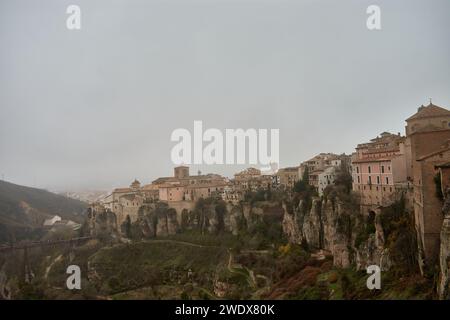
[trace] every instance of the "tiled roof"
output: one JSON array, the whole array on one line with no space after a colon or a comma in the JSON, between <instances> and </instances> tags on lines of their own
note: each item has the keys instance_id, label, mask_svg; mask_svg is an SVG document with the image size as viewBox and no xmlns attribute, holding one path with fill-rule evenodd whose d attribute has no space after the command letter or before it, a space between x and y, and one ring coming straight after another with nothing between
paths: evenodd
<instances>
[{"instance_id":1,"label":"tiled roof","mask_svg":"<svg viewBox=\"0 0 450 320\"><path fill-rule=\"evenodd\" d=\"M133 191L129 188L118 188L114 189L114 192L129 192Z\"/></svg>"},{"instance_id":2,"label":"tiled roof","mask_svg":"<svg viewBox=\"0 0 450 320\"><path fill-rule=\"evenodd\" d=\"M431 157L439 154L445 152L450 151L450 147L444 145L440 148L426 155L420 157L417 161L421 161Z\"/></svg>"},{"instance_id":3,"label":"tiled roof","mask_svg":"<svg viewBox=\"0 0 450 320\"><path fill-rule=\"evenodd\" d=\"M434 105L430 103L428 106L422 106L419 108L417 113L405 120L407 121L424 118L435 117L445 116L449 116L450 118L450 111L441 107Z\"/></svg>"}]
</instances>

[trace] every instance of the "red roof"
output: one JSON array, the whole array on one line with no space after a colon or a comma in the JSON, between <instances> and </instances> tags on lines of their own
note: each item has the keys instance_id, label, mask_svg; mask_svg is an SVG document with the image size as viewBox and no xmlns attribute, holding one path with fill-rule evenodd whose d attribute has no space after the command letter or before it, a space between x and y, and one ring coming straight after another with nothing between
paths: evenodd
<instances>
[{"instance_id":1,"label":"red roof","mask_svg":"<svg viewBox=\"0 0 450 320\"><path fill-rule=\"evenodd\" d=\"M448 116L450 117L450 111L441 107L434 105L430 103L428 106L423 106L419 107L418 112L413 115L413 116L409 117L406 121L425 118L435 117Z\"/></svg>"}]
</instances>

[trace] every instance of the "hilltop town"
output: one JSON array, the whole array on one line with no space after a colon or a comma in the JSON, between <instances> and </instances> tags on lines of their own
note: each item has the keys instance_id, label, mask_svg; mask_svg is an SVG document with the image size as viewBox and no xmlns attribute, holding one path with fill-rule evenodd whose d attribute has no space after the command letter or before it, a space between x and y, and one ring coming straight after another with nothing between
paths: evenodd
<instances>
[{"instance_id":1,"label":"hilltop town","mask_svg":"<svg viewBox=\"0 0 450 320\"><path fill-rule=\"evenodd\" d=\"M3 261L4 267L0 273L0 296L4 298L71 298L223 299L450 299L450 134L450 110L431 104L419 107L407 120L404 134L383 132L369 141L360 141L351 155L323 152L295 166L283 168L269 172L250 167L229 178L216 174L191 173L188 166L176 166L172 176L158 178L148 184L142 184L136 179L127 187L118 188L91 203L84 214L53 216L40 214L32 207L23 207L24 212L43 226L44 240L33 244L22 256L17 249L12 257ZM65 266L75 263L83 269L83 284L90 289L80 292L62 292L58 289ZM377 265L383 273L383 290L371 291L366 286L366 267ZM3 245L5 252L13 248Z\"/></svg>"},{"instance_id":2,"label":"hilltop town","mask_svg":"<svg viewBox=\"0 0 450 320\"><path fill-rule=\"evenodd\" d=\"M450 111L431 103L426 106L421 106L407 120L404 134L383 132L369 141L360 142L352 155L323 152L293 167L282 168L270 174L255 168L249 168L237 173L230 179L217 174L192 174L187 166L175 166L173 176L162 177L143 185L136 179L128 187L118 188L89 207L85 224L80 229L81 234L101 239L116 239L116 243L134 241L142 246L149 241L155 244L188 245L196 247L197 243L224 242L214 249L228 244L229 266L233 258L232 252L245 261L248 252L258 252L265 254L272 252L281 259L291 246L298 246L307 252L313 265L319 260L324 269L317 270L314 279L324 272L326 277L333 270L362 270L374 264L391 274L406 274L420 287L417 292L422 297L431 297L432 280L438 275L437 295L443 299L449 296L449 269L447 262L450 255L450 158ZM230 297L231 292L243 289L240 285L232 285L230 280L217 280L218 274L212 266L207 277L176 263L167 267L176 270L179 277L192 276L213 290L216 297ZM264 297L284 297L284 289L274 282L278 275L264 268L259 271L262 277L271 278L260 288L257 284L241 297L249 297L252 290L265 288ZM89 268L102 273L101 265L89 262ZM360 298L367 298L365 290L354 294ZM120 251L128 249L114 246L110 250ZM101 257L109 251L97 251ZM396 288L396 280L392 280L391 287ZM383 293L388 297L394 293L388 291ZM171 282L175 279L171 276L165 280ZM330 258L333 264L325 264ZM342 286L347 280L340 279ZM260 266L267 266L267 261Z\"/></svg>"},{"instance_id":3,"label":"hilltop town","mask_svg":"<svg viewBox=\"0 0 450 320\"><path fill-rule=\"evenodd\" d=\"M444 216L441 214L445 194L450 182L450 111L431 103L426 106L420 106L417 111L406 120L405 135L384 132L367 142L356 145L353 155L322 153L294 167L282 168L272 174L264 174L256 168L250 168L235 174L232 180L216 174L192 175L187 166L175 167L173 176L158 178L149 184L143 185L136 179L127 187L114 189L110 194L94 205L97 210L101 208L115 214L118 226L122 225L128 218L132 223L138 219L140 209L145 203L163 202L176 211L177 222L181 223L183 212L193 211L198 200L216 197L230 204L236 205L245 200L246 193L262 190L282 190L289 194L298 182L304 180L314 189L317 198L323 197L325 190L334 184L339 174L345 172L352 176L352 191L360 197L360 212L365 215L376 214L383 208L387 207L404 198L406 208L413 212L419 247L418 253L421 266L438 262L440 247L440 234Z\"/></svg>"}]
</instances>

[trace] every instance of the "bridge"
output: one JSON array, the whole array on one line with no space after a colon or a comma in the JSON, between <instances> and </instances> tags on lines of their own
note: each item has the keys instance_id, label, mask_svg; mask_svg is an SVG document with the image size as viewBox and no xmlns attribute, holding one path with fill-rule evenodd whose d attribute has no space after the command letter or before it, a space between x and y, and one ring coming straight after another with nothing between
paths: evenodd
<instances>
[{"instance_id":1,"label":"bridge","mask_svg":"<svg viewBox=\"0 0 450 320\"><path fill-rule=\"evenodd\" d=\"M75 246L94 238L92 237L79 237L75 238L61 240L55 240L23 242L15 244L9 245L0 245L0 252L8 252L20 250L25 250L30 248L41 247L48 247L62 245L67 244Z\"/></svg>"},{"instance_id":2,"label":"bridge","mask_svg":"<svg viewBox=\"0 0 450 320\"><path fill-rule=\"evenodd\" d=\"M0 254L5 253L9 253L21 250L23 250L23 275L25 282L29 283L34 276L33 272L32 272L28 258L28 249L36 248L53 247L63 245L67 245L72 249L76 246L81 244L89 240L94 238L92 237L79 237L75 238L61 240L52 240L20 242L20 243L9 245L0 245Z\"/></svg>"}]
</instances>

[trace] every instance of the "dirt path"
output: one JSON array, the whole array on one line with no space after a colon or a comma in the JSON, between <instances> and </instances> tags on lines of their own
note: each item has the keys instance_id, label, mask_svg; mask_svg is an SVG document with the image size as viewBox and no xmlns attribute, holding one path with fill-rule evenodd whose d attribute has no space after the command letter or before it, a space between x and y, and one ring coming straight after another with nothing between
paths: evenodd
<instances>
[{"instance_id":1,"label":"dirt path","mask_svg":"<svg viewBox=\"0 0 450 320\"><path fill-rule=\"evenodd\" d=\"M46 279L48 279L49 271L50 273L51 269L54 265L56 263L62 259L63 257L63 255L61 254L57 256L50 264L46 269L44 277Z\"/></svg>"},{"instance_id":2,"label":"dirt path","mask_svg":"<svg viewBox=\"0 0 450 320\"><path fill-rule=\"evenodd\" d=\"M176 240L166 239L157 239L153 240L145 240L141 242L148 243L171 243L185 245L201 248L222 248L224 247L209 245L202 245L194 243Z\"/></svg>"}]
</instances>

